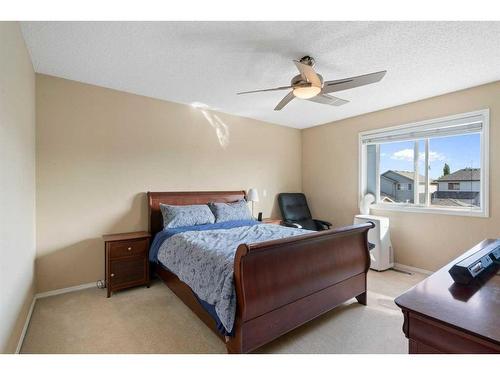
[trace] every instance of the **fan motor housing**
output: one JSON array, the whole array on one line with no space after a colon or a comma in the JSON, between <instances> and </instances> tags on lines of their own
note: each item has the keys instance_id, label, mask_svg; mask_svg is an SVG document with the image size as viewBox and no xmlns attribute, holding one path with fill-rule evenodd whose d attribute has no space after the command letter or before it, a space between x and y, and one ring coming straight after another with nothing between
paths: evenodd
<instances>
[{"instance_id":1,"label":"fan motor housing","mask_svg":"<svg viewBox=\"0 0 500 375\"><path fill-rule=\"evenodd\" d=\"M291 81L291 86L293 86L307 84L308 82L304 80L302 76L300 74L295 76L294 76ZM323 78L320 74L316 74L318 75L320 79L322 84L323 84Z\"/></svg>"},{"instance_id":2,"label":"fan motor housing","mask_svg":"<svg viewBox=\"0 0 500 375\"><path fill-rule=\"evenodd\" d=\"M307 56L302 57L299 61L304 64L311 66L311 67L315 65L315 61L312 57L307 55Z\"/></svg>"}]
</instances>

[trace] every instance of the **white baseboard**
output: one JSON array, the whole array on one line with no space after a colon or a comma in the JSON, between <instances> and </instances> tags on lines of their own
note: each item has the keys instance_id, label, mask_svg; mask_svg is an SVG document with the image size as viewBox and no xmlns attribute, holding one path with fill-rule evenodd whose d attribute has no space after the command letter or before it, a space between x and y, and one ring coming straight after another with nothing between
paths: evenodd
<instances>
[{"instance_id":1,"label":"white baseboard","mask_svg":"<svg viewBox=\"0 0 500 375\"><path fill-rule=\"evenodd\" d=\"M435 272L427 270L410 266L404 265L405 264L394 263L394 264L393 268L397 270L408 272L415 272L423 274L430 275Z\"/></svg>"},{"instance_id":2,"label":"white baseboard","mask_svg":"<svg viewBox=\"0 0 500 375\"><path fill-rule=\"evenodd\" d=\"M15 354L19 354L29 325L33 311L35 304L36 298L36 294L33 298L31 305L26 318L24 326L19 339L18 344L16 348Z\"/></svg>"},{"instance_id":3,"label":"white baseboard","mask_svg":"<svg viewBox=\"0 0 500 375\"><path fill-rule=\"evenodd\" d=\"M96 287L96 282L91 282L93 283L88 283L71 287L53 290L36 294L35 298L43 298L56 295L63 294L75 291Z\"/></svg>"},{"instance_id":4,"label":"white baseboard","mask_svg":"<svg viewBox=\"0 0 500 375\"><path fill-rule=\"evenodd\" d=\"M75 291L96 287L96 282L84 284L66 288L58 289L40 293L35 294L32 301L29 311L27 315L25 323L19 339L15 354L19 354L31 319L35 304L36 300L42 298L63 294Z\"/></svg>"}]
</instances>

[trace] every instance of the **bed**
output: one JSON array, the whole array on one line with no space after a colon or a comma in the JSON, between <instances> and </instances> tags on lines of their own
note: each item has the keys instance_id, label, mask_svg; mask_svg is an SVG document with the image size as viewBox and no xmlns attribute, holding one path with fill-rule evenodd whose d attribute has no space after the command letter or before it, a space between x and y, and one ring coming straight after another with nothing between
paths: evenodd
<instances>
[{"instance_id":1,"label":"bed","mask_svg":"<svg viewBox=\"0 0 500 375\"><path fill-rule=\"evenodd\" d=\"M248 353L328 311L354 297L362 304L366 304L366 277L370 262L367 234L374 224L369 223L318 232L299 234L289 237L254 243L241 243L235 251L232 273L236 303L231 333L221 331L220 322L214 319L214 314L192 289L173 272L160 262L153 262L150 269L209 327L225 342L228 353ZM226 191L222 192L148 192L149 229L153 238L163 230L163 221L159 203L171 205L190 205L214 202L229 203L245 199L245 191Z\"/></svg>"}]
</instances>

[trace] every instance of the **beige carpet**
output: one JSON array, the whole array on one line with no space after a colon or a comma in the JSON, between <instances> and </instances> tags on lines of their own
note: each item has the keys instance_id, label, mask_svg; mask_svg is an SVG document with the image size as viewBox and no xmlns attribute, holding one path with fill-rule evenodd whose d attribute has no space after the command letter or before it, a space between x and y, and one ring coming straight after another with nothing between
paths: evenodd
<instances>
[{"instance_id":1,"label":"beige carpet","mask_svg":"<svg viewBox=\"0 0 500 375\"><path fill-rule=\"evenodd\" d=\"M21 353L225 353L225 345L160 281L155 281L149 289L141 287L115 293L110 299L105 298L105 291L93 288L37 300L29 327L22 348ZM392 299L426 277L419 274L408 275L394 271L376 272L370 271L368 281L368 306L363 306L352 300L311 322L259 349L257 353L407 353L407 341L401 330L403 321L401 313Z\"/></svg>"}]
</instances>

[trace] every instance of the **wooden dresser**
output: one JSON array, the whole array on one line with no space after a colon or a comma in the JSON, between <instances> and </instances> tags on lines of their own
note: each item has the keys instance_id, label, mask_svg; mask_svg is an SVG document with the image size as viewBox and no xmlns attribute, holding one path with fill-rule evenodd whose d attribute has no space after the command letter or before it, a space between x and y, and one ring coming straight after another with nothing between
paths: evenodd
<instances>
[{"instance_id":1,"label":"wooden dresser","mask_svg":"<svg viewBox=\"0 0 500 375\"><path fill-rule=\"evenodd\" d=\"M141 231L128 233L106 235L102 236L105 243L105 279L107 290L107 297L109 298L112 292L130 287L144 285L149 286L150 281L149 276L149 259L148 259L150 239L150 233Z\"/></svg>"},{"instance_id":2,"label":"wooden dresser","mask_svg":"<svg viewBox=\"0 0 500 375\"><path fill-rule=\"evenodd\" d=\"M462 285L454 282L448 272L451 266L492 242L494 240L485 240L426 279L396 299L396 304L402 309L404 316L403 332L409 340L409 354L451 353L463 354L500 353L500 276L497 271L498 267L480 280L474 280L470 285Z\"/></svg>"}]
</instances>

